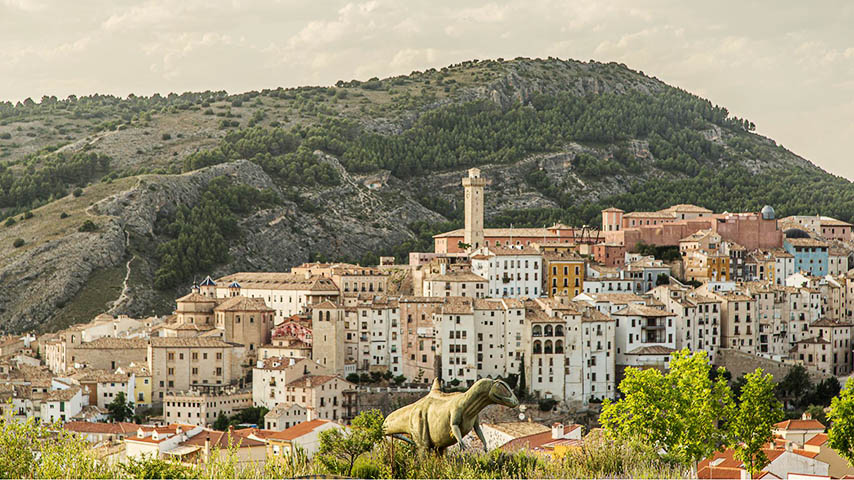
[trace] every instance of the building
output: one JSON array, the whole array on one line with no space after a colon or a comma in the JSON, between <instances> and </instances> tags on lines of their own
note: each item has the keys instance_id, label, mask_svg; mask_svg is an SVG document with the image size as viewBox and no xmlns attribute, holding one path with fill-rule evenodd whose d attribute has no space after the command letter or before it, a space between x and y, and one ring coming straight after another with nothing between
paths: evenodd
<instances>
[{"instance_id":1,"label":"building","mask_svg":"<svg viewBox=\"0 0 854 480\"><path fill-rule=\"evenodd\" d=\"M802 271L812 276L824 276L828 274L828 246L826 242L811 238L791 238L787 237L783 243L784 249L789 253L794 256L794 269L796 273Z\"/></svg>"},{"instance_id":2,"label":"building","mask_svg":"<svg viewBox=\"0 0 854 480\"><path fill-rule=\"evenodd\" d=\"M542 291L547 293L550 298L558 295L565 296L572 298L584 291L584 277L586 270L586 261L581 257L575 254L569 253L544 253L542 261L545 273L544 276L545 284Z\"/></svg>"},{"instance_id":3,"label":"building","mask_svg":"<svg viewBox=\"0 0 854 480\"><path fill-rule=\"evenodd\" d=\"M463 271L448 271L443 268L441 273L427 274L423 281L423 295L429 297L446 297L450 296L461 297L483 298L488 296L487 279L475 273Z\"/></svg>"},{"instance_id":4,"label":"building","mask_svg":"<svg viewBox=\"0 0 854 480\"><path fill-rule=\"evenodd\" d=\"M276 432L267 438L268 456L271 460L280 458L285 459L291 458L299 449L309 458L313 457L319 449L321 432L332 429L346 429L339 424L325 419L315 419L296 424L282 431Z\"/></svg>"},{"instance_id":5,"label":"building","mask_svg":"<svg viewBox=\"0 0 854 480\"><path fill-rule=\"evenodd\" d=\"M484 189L486 182L480 175L480 169L473 168L468 170L468 177L462 179L462 184L465 191L465 220L464 237L463 241L466 250L476 250L485 245L484 230Z\"/></svg>"},{"instance_id":6,"label":"building","mask_svg":"<svg viewBox=\"0 0 854 480\"><path fill-rule=\"evenodd\" d=\"M677 333L676 316L665 309L643 305L629 304L620 310L609 315L615 320L616 364L621 367L629 366L640 367L656 367L664 370L669 364L669 355L676 349Z\"/></svg>"},{"instance_id":7,"label":"building","mask_svg":"<svg viewBox=\"0 0 854 480\"><path fill-rule=\"evenodd\" d=\"M217 389L194 390L183 392L169 392L165 394L163 401L163 416L166 422L200 426L205 427L213 424L220 415L231 416L240 410L252 407L252 393L247 390L240 391L234 388L221 388Z\"/></svg>"},{"instance_id":8,"label":"building","mask_svg":"<svg viewBox=\"0 0 854 480\"><path fill-rule=\"evenodd\" d=\"M264 427L268 430L279 431L284 430L303 422L311 420L312 411L296 403L281 403L277 405L266 414L264 420L265 424Z\"/></svg>"},{"instance_id":9,"label":"building","mask_svg":"<svg viewBox=\"0 0 854 480\"><path fill-rule=\"evenodd\" d=\"M174 338L168 337L153 337L148 347L148 367L154 381L152 393L155 402L162 402L167 391L186 391L209 387L220 387L234 384L244 377L244 369L248 368L244 355L244 349L242 345L226 342L218 338L204 337Z\"/></svg>"},{"instance_id":10,"label":"building","mask_svg":"<svg viewBox=\"0 0 854 480\"><path fill-rule=\"evenodd\" d=\"M325 276L304 274L261 272L239 272L221 278L216 281L214 287L209 287L208 294L220 299L238 295L251 298L260 298L275 312L274 323L278 325L293 315L302 313L307 306L329 300L337 301L340 289L331 278ZM205 288L200 285L202 291Z\"/></svg>"},{"instance_id":11,"label":"building","mask_svg":"<svg viewBox=\"0 0 854 480\"><path fill-rule=\"evenodd\" d=\"M331 373L329 369L312 360L297 358L274 357L266 360L259 360L253 371L252 394L253 406L262 406L271 410L282 404L293 403L287 387L289 383L307 375L319 375ZM299 404L305 407L305 404Z\"/></svg>"},{"instance_id":12,"label":"building","mask_svg":"<svg viewBox=\"0 0 854 480\"><path fill-rule=\"evenodd\" d=\"M318 419L341 421L355 417L355 402L352 394L355 390L356 386L340 377L331 375L314 375L310 374L302 376L295 380L290 381L285 387L286 395L285 403L296 403L314 412Z\"/></svg>"},{"instance_id":13,"label":"building","mask_svg":"<svg viewBox=\"0 0 854 480\"><path fill-rule=\"evenodd\" d=\"M484 247L473 252L471 259L473 273L487 279L488 285L487 296L493 298L505 298L538 297L542 295L542 254L531 247Z\"/></svg>"}]
</instances>

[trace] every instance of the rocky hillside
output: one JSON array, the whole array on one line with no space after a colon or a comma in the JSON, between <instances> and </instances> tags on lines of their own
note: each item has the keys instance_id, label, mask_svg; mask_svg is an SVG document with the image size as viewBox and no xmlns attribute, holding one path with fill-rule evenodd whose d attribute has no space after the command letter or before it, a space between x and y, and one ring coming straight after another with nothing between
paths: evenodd
<instances>
[{"instance_id":1,"label":"rocky hillside","mask_svg":"<svg viewBox=\"0 0 854 480\"><path fill-rule=\"evenodd\" d=\"M185 292L194 278L243 270L281 270L311 259L371 260L381 253L403 255L408 249L430 249L430 234L460 225L460 178L471 165L482 168L490 182L487 199L488 224L541 225L548 222L597 223L600 208L613 205L626 209L660 208L674 202L692 202L718 210L752 209L771 203L782 214L821 212L848 219L854 211L854 190L846 180L832 176L766 138L754 135L749 121L733 118L722 108L621 65L566 60L474 61L400 77L338 82L336 86L267 90L234 95L217 92L121 99L99 96L61 100L45 97L40 103L0 104L0 213L0 326L3 331L48 330L87 320L101 311L142 315L169 313L175 296ZM243 206L239 186L261 191L272 200ZM211 215L234 217L234 225L212 219ZM219 205L216 194L232 197Z\"/></svg>"}]
</instances>

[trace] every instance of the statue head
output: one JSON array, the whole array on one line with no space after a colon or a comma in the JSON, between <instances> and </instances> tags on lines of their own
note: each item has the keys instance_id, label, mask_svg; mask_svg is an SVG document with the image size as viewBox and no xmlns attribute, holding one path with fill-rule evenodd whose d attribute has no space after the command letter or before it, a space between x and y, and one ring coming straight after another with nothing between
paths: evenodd
<instances>
[{"instance_id":1,"label":"statue head","mask_svg":"<svg viewBox=\"0 0 854 480\"><path fill-rule=\"evenodd\" d=\"M490 399L496 404L512 408L518 407L519 402L507 383L501 380L493 380L488 394Z\"/></svg>"}]
</instances>

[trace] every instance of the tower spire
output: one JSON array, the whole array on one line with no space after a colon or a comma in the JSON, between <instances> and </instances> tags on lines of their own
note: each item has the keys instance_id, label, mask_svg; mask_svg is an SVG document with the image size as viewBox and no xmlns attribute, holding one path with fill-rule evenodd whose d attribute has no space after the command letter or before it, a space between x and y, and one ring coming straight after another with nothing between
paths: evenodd
<instances>
[{"instance_id":1,"label":"tower spire","mask_svg":"<svg viewBox=\"0 0 854 480\"><path fill-rule=\"evenodd\" d=\"M486 182L480 175L480 170L476 168L472 168L468 170L468 176L463 178L462 182L465 192L465 218L464 243L468 245L469 252L475 250L484 245L484 231L483 227L484 217L484 189Z\"/></svg>"}]
</instances>

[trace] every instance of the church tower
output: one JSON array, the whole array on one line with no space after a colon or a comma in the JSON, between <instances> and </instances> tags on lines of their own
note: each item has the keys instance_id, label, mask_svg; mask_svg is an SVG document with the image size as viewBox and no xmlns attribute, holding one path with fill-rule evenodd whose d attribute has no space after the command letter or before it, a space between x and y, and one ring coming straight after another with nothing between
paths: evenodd
<instances>
[{"instance_id":1,"label":"church tower","mask_svg":"<svg viewBox=\"0 0 854 480\"><path fill-rule=\"evenodd\" d=\"M464 243L470 246L471 250L477 249L484 246L484 232L483 228L484 216L484 187L486 183L485 179L481 178L479 169L475 168L468 169L468 177L463 177L462 182L465 192L465 218Z\"/></svg>"}]
</instances>

